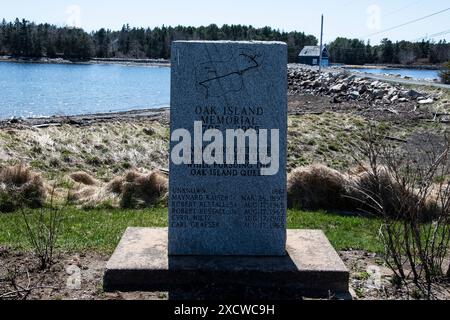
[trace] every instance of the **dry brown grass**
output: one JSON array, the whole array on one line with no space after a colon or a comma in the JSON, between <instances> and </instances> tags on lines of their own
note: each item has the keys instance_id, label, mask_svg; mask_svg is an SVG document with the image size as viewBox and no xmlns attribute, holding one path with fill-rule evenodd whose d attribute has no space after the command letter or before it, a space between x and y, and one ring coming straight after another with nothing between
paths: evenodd
<instances>
[{"instance_id":1,"label":"dry brown grass","mask_svg":"<svg viewBox=\"0 0 450 320\"><path fill-rule=\"evenodd\" d=\"M124 181L129 182L133 182L140 177L141 177L142 173L139 172L134 170L130 170L126 172L123 177Z\"/></svg>"},{"instance_id":2,"label":"dry brown grass","mask_svg":"<svg viewBox=\"0 0 450 320\"><path fill-rule=\"evenodd\" d=\"M116 177L109 182L106 187L107 191L108 191L115 194L121 194L123 190L123 187L124 181L123 177Z\"/></svg>"},{"instance_id":3,"label":"dry brown grass","mask_svg":"<svg viewBox=\"0 0 450 320\"><path fill-rule=\"evenodd\" d=\"M78 183L70 189L68 198L66 189L56 189L45 183L40 175L23 165L0 168L0 211L15 211L21 203L31 207L38 207L43 205L47 194L51 193L62 200L70 199L74 204L91 207L97 207L107 203L113 207L132 208L145 207L167 202L168 186L168 179L167 175L159 171L150 172L130 170L121 175L116 177L105 183L84 172L76 172L65 178ZM397 194L403 192L402 201L418 201L412 191L410 197L405 198L405 194L394 181L385 168L379 168L380 186L376 185L364 166L354 167L346 175L323 165L312 165L293 170L289 175L287 188L288 194L288 207L308 210L323 210L371 211L367 197L377 193L377 187L381 188L387 209L393 211L400 206ZM435 198L429 198L423 211L429 213L437 206Z\"/></svg>"},{"instance_id":4,"label":"dry brown grass","mask_svg":"<svg viewBox=\"0 0 450 320\"><path fill-rule=\"evenodd\" d=\"M355 209L364 211L374 213L374 208L368 205L369 203L373 205L374 201L382 203L385 211L384 215L400 218L408 218L409 213L405 208L417 207L422 215L421 220L428 221L438 213L440 204L438 195L442 186L434 183L427 199L422 203L419 197L420 191L400 184L396 180L389 172L387 168L380 166L377 169L378 179L375 178L368 168L362 167L357 168L350 177L353 180L355 188L351 188L349 196L355 200L354 205Z\"/></svg>"},{"instance_id":5,"label":"dry brown grass","mask_svg":"<svg viewBox=\"0 0 450 320\"><path fill-rule=\"evenodd\" d=\"M74 181L81 184L89 186L93 186L98 185L98 181L90 175L88 173L80 171L81 172L77 172L70 174L70 178Z\"/></svg>"},{"instance_id":6,"label":"dry brown grass","mask_svg":"<svg viewBox=\"0 0 450 320\"><path fill-rule=\"evenodd\" d=\"M312 165L310 166L296 169L290 173L288 180L288 207L307 210L333 210L362 211L367 213L378 214L369 204L373 202L370 197L375 197L375 195L381 195L382 199L376 199L383 202L386 210L386 215L395 215L401 218L402 214L407 215L407 212L396 212L405 206L407 201L410 205L418 203L418 198L415 194L414 190L406 190L394 180L385 167L378 167L378 182L376 183L374 177L368 173L368 169L363 166L353 167L347 174L343 174L337 171L322 165ZM434 213L437 207L436 199L430 197L423 206L422 211L425 219Z\"/></svg>"},{"instance_id":7,"label":"dry brown grass","mask_svg":"<svg viewBox=\"0 0 450 320\"><path fill-rule=\"evenodd\" d=\"M67 124L36 129L32 128L14 129L0 129L0 165L10 165L15 163L16 159L24 159L32 168L41 172L45 178L52 179L56 178L61 179L67 172L84 171L98 179L109 180L131 168L140 168L148 170L155 168L167 168L168 164L169 132L168 126L164 123L147 119L132 119L134 120L114 121L106 123L95 123L80 127ZM152 137L145 133L144 129L154 132Z\"/></svg>"},{"instance_id":8,"label":"dry brown grass","mask_svg":"<svg viewBox=\"0 0 450 320\"><path fill-rule=\"evenodd\" d=\"M69 194L69 200L72 201L77 202L81 202L85 201L86 202L90 200L98 193L98 189L94 187L90 186L85 186L74 192Z\"/></svg>"},{"instance_id":9,"label":"dry brown grass","mask_svg":"<svg viewBox=\"0 0 450 320\"><path fill-rule=\"evenodd\" d=\"M137 207L155 204L159 200L165 198L168 191L168 181L167 177L159 172L155 171L148 174L139 174L136 172L129 172L125 174L124 181L121 188L122 191L120 195L121 199L120 203L121 207L126 208Z\"/></svg>"},{"instance_id":10,"label":"dry brown grass","mask_svg":"<svg viewBox=\"0 0 450 320\"><path fill-rule=\"evenodd\" d=\"M385 204L386 214L388 214L396 210L395 208L400 208L399 199L400 194L405 194L400 185L397 184L386 168L382 167L377 167L378 179L377 179L371 174L369 169L362 166L360 166L351 177L357 187L351 190L351 196L357 200L355 206L362 210L370 212L375 211L366 204L374 202L369 197L382 199L375 199ZM408 200L413 201L413 196L411 195Z\"/></svg>"},{"instance_id":11,"label":"dry brown grass","mask_svg":"<svg viewBox=\"0 0 450 320\"><path fill-rule=\"evenodd\" d=\"M44 204L46 197L46 190L42 176L32 171L29 167L20 164L13 166L5 167L0 169L0 212L7 212L16 210L23 205L35 208L40 207Z\"/></svg>"},{"instance_id":12,"label":"dry brown grass","mask_svg":"<svg viewBox=\"0 0 450 320\"><path fill-rule=\"evenodd\" d=\"M46 194L52 194L55 200L71 202L76 205L93 208L107 204L112 207L137 208L152 206L167 201L168 179L166 175L158 171L148 172L141 172L134 170L127 171L123 176L116 177L107 183L101 181L84 172L76 172L68 176L65 181L76 181L74 185L64 188L55 188L44 182L40 175L33 172L27 167L21 165L12 167L6 167L0 170L0 211L16 211L20 205L25 204L31 207L39 207L43 205L46 199Z\"/></svg>"},{"instance_id":13,"label":"dry brown grass","mask_svg":"<svg viewBox=\"0 0 450 320\"><path fill-rule=\"evenodd\" d=\"M288 206L291 208L298 208L307 210L330 209L347 209L349 201L346 197L349 193L348 190L349 186L352 182L346 175L322 165L313 165L296 169L291 172L288 179Z\"/></svg>"},{"instance_id":14,"label":"dry brown grass","mask_svg":"<svg viewBox=\"0 0 450 320\"><path fill-rule=\"evenodd\" d=\"M144 173L134 170L129 170L122 176L116 177L107 183L102 183L97 181L97 185L86 185L82 186L77 190L71 194L70 199L76 203L85 206L94 207L107 202L114 207L131 208L146 207L154 205L166 199L166 195L168 191L168 180L166 176L158 171L154 171L149 173Z\"/></svg>"}]
</instances>

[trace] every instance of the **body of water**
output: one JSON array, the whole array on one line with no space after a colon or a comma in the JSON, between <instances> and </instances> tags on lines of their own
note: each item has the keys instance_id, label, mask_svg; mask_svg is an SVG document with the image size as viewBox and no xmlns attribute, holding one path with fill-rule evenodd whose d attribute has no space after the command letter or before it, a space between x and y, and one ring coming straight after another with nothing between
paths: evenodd
<instances>
[{"instance_id":1,"label":"body of water","mask_svg":"<svg viewBox=\"0 0 450 320\"><path fill-rule=\"evenodd\" d=\"M402 77L409 77L422 80L428 79L439 79L439 70L431 70L409 69L401 69L367 68L354 68L356 69L349 68L348 70L359 72L363 72L367 73L383 75L387 74L392 75L399 75Z\"/></svg>"},{"instance_id":2,"label":"body of water","mask_svg":"<svg viewBox=\"0 0 450 320\"><path fill-rule=\"evenodd\" d=\"M32 117L62 115L74 115L156 108L170 106L170 68L137 66L104 65L28 64L4 62L0 62L0 119L6 119L14 117Z\"/></svg>"}]
</instances>

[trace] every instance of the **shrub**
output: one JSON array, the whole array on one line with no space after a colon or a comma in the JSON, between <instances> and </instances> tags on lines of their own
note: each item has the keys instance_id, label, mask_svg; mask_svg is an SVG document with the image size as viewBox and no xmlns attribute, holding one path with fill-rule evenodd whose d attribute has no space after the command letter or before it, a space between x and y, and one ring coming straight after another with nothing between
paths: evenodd
<instances>
[{"instance_id":1,"label":"shrub","mask_svg":"<svg viewBox=\"0 0 450 320\"><path fill-rule=\"evenodd\" d=\"M355 200L355 204L359 210L376 215L381 215L378 209L372 207L373 197L376 193L379 202L383 203L384 209L383 214L402 218L406 218L406 216L400 217L396 210L407 202L412 205L418 202L418 197L410 190L405 190L403 187L390 172L389 168L383 166L379 166L375 168L368 166L361 167L362 171L352 176L353 183L353 187L350 192L350 197ZM426 210L426 206L423 206L422 211L424 214L422 217L423 221L427 219ZM402 193L402 197L398 196Z\"/></svg>"},{"instance_id":2,"label":"shrub","mask_svg":"<svg viewBox=\"0 0 450 320\"><path fill-rule=\"evenodd\" d=\"M345 197L348 193L348 188L351 181L344 175L337 171L321 165L312 165L307 167L295 169L289 174L287 190L288 196L288 206L291 208L296 208L308 210L327 209L345 209L349 207L349 199Z\"/></svg>"},{"instance_id":3,"label":"shrub","mask_svg":"<svg viewBox=\"0 0 450 320\"><path fill-rule=\"evenodd\" d=\"M46 197L46 191L42 177L38 174L33 172L30 168L21 164L16 166L6 167L0 170L0 212L10 212L16 210L21 206L25 206L33 208L39 208L44 204Z\"/></svg>"},{"instance_id":4,"label":"shrub","mask_svg":"<svg viewBox=\"0 0 450 320\"><path fill-rule=\"evenodd\" d=\"M379 232L385 248L385 261L394 273L395 277L405 283L411 279L418 289L422 291L428 298L432 298L433 283L437 282L450 273L445 262L448 257L450 246L450 142L447 136L437 140L435 136L423 134L417 137L406 146L396 142L388 142L376 127L371 126L362 135L362 143L357 146L362 158L368 159L368 165L364 166L364 182L358 185L361 202L382 217L383 223Z\"/></svg>"},{"instance_id":5,"label":"shrub","mask_svg":"<svg viewBox=\"0 0 450 320\"><path fill-rule=\"evenodd\" d=\"M50 267L53 263L53 259L57 240L61 230L63 218L63 209L53 205L53 193L50 199L52 199L48 207L39 209L39 213L31 212L27 212L26 209L22 209L21 211L25 227L24 230L26 236L32 248L35 255L38 259L40 263L40 268L44 270Z\"/></svg>"}]
</instances>

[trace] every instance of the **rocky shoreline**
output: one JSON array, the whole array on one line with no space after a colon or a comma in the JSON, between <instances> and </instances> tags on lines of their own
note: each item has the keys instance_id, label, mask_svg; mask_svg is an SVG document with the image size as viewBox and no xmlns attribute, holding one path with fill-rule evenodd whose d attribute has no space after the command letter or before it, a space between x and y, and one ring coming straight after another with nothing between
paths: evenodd
<instances>
[{"instance_id":1,"label":"rocky shoreline","mask_svg":"<svg viewBox=\"0 0 450 320\"><path fill-rule=\"evenodd\" d=\"M0 129L11 127L37 128L56 127L64 125L86 126L97 123L105 123L118 121L146 119L159 122L163 124L168 124L170 115L169 108L160 108L158 109L152 109L134 110L121 112L89 114L84 115L62 116L43 117L35 118L16 118L5 120L0 120Z\"/></svg>"},{"instance_id":2,"label":"rocky shoreline","mask_svg":"<svg viewBox=\"0 0 450 320\"><path fill-rule=\"evenodd\" d=\"M316 69L295 65L289 65L288 74L289 94L308 94L324 96L331 96L333 103L340 103L346 101L365 101L372 105L391 105L397 103L415 102L419 105L424 105L431 104L440 99L440 95L435 93L421 92L411 89L407 89L399 84L394 84L372 79L368 77L358 76L347 71L339 69L328 69L321 73Z\"/></svg>"}]
</instances>

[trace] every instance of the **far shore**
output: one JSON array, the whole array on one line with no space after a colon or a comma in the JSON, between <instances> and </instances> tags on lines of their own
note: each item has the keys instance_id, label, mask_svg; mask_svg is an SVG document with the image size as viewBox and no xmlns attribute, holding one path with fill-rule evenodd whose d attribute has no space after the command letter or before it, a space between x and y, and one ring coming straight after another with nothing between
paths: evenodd
<instances>
[{"instance_id":1,"label":"far shore","mask_svg":"<svg viewBox=\"0 0 450 320\"><path fill-rule=\"evenodd\" d=\"M57 58L51 58L43 57L39 58L25 57L16 57L5 55L0 55L0 62L33 63L56 64L117 64L126 65L149 66L157 66L170 67L170 60L161 58L157 59L118 58L92 58L88 60ZM367 64L363 65L341 64L332 64L332 66L348 69L405 69L428 70L440 70L444 67L439 64L414 64L410 65L404 64Z\"/></svg>"},{"instance_id":2,"label":"far shore","mask_svg":"<svg viewBox=\"0 0 450 320\"><path fill-rule=\"evenodd\" d=\"M48 58L44 57L40 58L22 57L0 56L0 62L28 63L51 64L87 64L91 65L96 64L117 64L131 66L147 66L166 67L170 67L170 61L165 59L143 59L121 58L94 58L87 60L72 60L61 58Z\"/></svg>"}]
</instances>

